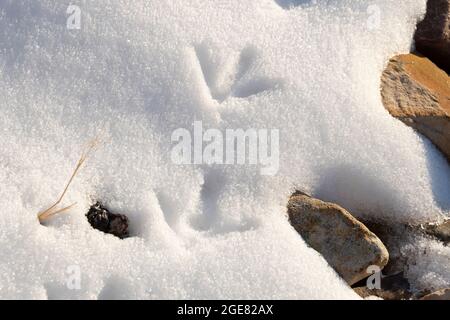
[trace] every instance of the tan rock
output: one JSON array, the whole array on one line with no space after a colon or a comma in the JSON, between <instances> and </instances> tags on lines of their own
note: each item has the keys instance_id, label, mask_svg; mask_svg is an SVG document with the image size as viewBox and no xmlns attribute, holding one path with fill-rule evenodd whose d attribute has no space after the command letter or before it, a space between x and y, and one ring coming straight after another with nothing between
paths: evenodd
<instances>
[{"instance_id":1,"label":"tan rock","mask_svg":"<svg viewBox=\"0 0 450 320\"><path fill-rule=\"evenodd\" d=\"M425 229L426 233L431 235L443 242L446 243L450 243L450 220L448 220L441 224L429 224L425 226Z\"/></svg>"},{"instance_id":2,"label":"tan rock","mask_svg":"<svg viewBox=\"0 0 450 320\"><path fill-rule=\"evenodd\" d=\"M450 78L445 72L441 70L428 59L424 57L414 54L398 55L391 59L382 76L381 93L384 106L392 115L415 129L428 138L444 153L446 157L450 160Z\"/></svg>"},{"instance_id":3,"label":"tan rock","mask_svg":"<svg viewBox=\"0 0 450 320\"><path fill-rule=\"evenodd\" d=\"M387 264L389 257L388 251L380 240L367 228L347 211L338 205L321 201L300 193L296 193L291 198L288 204L288 211L290 222L296 230L311 247L323 255L328 262L342 277L346 281L351 285L369 276L366 269L373 264L382 268Z\"/></svg>"},{"instance_id":4,"label":"tan rock","mask_svg":"<svg viewBox=\"0 0 450 320\"><path fill-rule=\"evenodd\" d=\"M439 66L448 72L450 72L450 0L428 0L427 5L427 12L423 21L418 24L415 36L415 40L416 50L428 57Z\"/></svg>"},{"instance_id":5,"label":"tan rock","mask_svg":"<svg viewBox=\"0 0 450 320\"><path fill-rule=\"evenodd\" d=\"M427 295L421 298L420 300L450 300L450 288L446 289L443 289L433 293Z\"/></svg>"}]
</instances>

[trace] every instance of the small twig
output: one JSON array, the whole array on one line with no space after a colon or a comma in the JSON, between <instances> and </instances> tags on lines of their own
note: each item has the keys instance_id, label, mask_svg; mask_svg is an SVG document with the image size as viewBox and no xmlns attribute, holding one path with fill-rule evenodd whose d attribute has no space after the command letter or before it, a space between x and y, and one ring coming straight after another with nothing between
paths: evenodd
<instances>
[{"instance_id":1,"label":"small twig","mask_svg":"<svg viewBox=\"0 0 450 320\"><path fill-rule=\"evenodd\" d=\"M43 211L38 214L38 218L41 223L51 217L59 213L67 211L75 205L76 203L61 209L55 209L62 201L67 191L73 180L79 171L86 160L90 153L94 151L96 147L100 144L100 140L98 136L96 138L90 141L85 148L69 180L60 196L54 204L47 209Z\"/></svg>"},{"instance_id":2,"label":"small twig","mask_svg":"<svg viewBox=\"0 0 450 320\"><path fill-rule=\"evenodd\" d=\"M39 216L39 220L42 222L57 214L67 211L77 204L78 203L74 203L64 208L53 211L49 211L47 210L41 214Z\"/></svg>"}]
</instances>

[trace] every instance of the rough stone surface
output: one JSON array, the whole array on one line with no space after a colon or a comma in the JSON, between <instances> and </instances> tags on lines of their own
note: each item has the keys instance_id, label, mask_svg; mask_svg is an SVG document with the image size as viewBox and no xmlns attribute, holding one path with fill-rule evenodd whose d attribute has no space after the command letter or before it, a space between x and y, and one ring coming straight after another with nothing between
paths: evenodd
<instances>
[{"instance_id":1,"label":"rough stone surface","mask_svg":"<svg viewBox=\"0 0 450 320\"><path fill-rule=\"evenodd\" d=\"M291 198L288 204L288 211L290 222L297 231L310 246L323 255L328 262L342 277L346 281L351 285L369 276L366 269L373 264L382 268L386 265L389 259L389 255L387 250L381 241L371 231L344 209L336 204L324 202L301 193L296 193Z\"/></svg>"},{"instance_id":2,"label":"rough stone surface","mask_svg":"<svg viewBox=\"0 0 450 320\"><path fill-rule=\"evenodd\" d=\"M414 54L398 55L391 59L387 67L382 76L381 94L384 106L392 115L415 129L428 138L441 150L448 159L450 159L450 77L435 65L427 58Z\"/></svg>"},{"instance_id":3,"label":"rough stone surface","mask_svg":"<svg viewBox=\"0 0 450 320\"><path fill-rule=\"evenodd\" d=\"M428 0L427 7L427 12L423 21L418 24L415 38L416 50L428 57L448 73L450 72L450 0Z\"/></svg>"},{"instance_id":4,"label":"rough stone surface","mask_svg":"<svg viewBox=\"0 0 450 320\"><path fill-rule=\"evenodd\" d=\"M450 300L450 288L446 288L448 289L443 289L433 293L427 295L421 298L420 300L446 300L446 301Z\"/></svg>"},{"instance_id":5,"label":"rough stone surface","mask_svg":"<svg viewBox=\"0 0 450 320\"><path fill-rule=\"evenodd\" d=\"M425 230L427 234L431 235L446 244L450 243L450 220L448 220L441 224L425 225Z\"/></svg>"},{"instance_id":6,"label":"rough stone surface","mask_svg":"<svg viewBox=\"0 0 450 320\"><path fill-rule=\"evenodd\" d=\"M354 290L359 296L363 298L376 297L380 298L384 300L407 300L411 299L412 295L408 291L402 290L398 290L394 291L390 290L377 289L371 290L366 287L359 287L354 289Z\"/></svg>"}]
</instances>

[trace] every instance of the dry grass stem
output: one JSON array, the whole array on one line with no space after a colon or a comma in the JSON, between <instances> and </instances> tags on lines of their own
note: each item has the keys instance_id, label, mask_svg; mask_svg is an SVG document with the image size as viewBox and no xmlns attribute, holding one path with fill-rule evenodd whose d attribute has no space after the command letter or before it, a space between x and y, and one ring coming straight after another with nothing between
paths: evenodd
<instances>
[{"instance_id":1,"label":"dry grass stem","mask_svg":"<svg viewBox=\"0 0 450 320\"><path fill-rule=\"evenodd\" d=\"M75 177L85 162L88 157L92 152L96 150L101 141L98 137L89 142L84 149L70 178L59 198L57 200L53 205L38 214L38 218L41 223L53 216L57 214L65 212L72 208L76 203L72 204L61 209L57 209L57 207L62 201L69 188Z\"/></svg>"}]
</instances>

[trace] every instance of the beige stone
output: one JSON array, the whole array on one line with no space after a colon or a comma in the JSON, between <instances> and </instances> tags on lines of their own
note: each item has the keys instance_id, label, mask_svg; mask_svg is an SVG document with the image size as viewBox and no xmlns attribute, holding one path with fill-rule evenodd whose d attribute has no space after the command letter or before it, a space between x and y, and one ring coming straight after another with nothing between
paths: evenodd
<instances>
[{"instance_id":1,"label":"beige stone","mask_svg":"<svg viewBox=\"0 0 450 320\"><path fill-rule=\"evenodd\" d=\"M381 269L387 264L389 257L388 251L380 240L366 227L343 208L335 204L325 202L315 199L303 194L295 194L291 198L288 204L288 211L290 222L297 231L310 246L321 254L328 262L342 277L347 283L351 285L369 276L367 269L370 266L379 266Z\"/></svg>"},{"instance_id":2,"label":"beige stone","mask_svg":"<svg viewBox=\"0 0 450 320\"><path fill-rule=\"evenodd\" d=\"M411 54L397 56L391 59L382 76L381 94L383 103L386 109L395 117L412 127L432 141L444 154L450 160L450 78L445 72L441 70L428 59L419 55Z\"/></svg>"}]
</instances>

